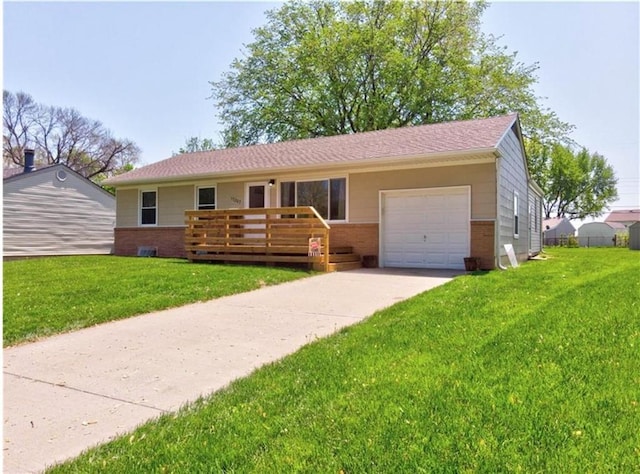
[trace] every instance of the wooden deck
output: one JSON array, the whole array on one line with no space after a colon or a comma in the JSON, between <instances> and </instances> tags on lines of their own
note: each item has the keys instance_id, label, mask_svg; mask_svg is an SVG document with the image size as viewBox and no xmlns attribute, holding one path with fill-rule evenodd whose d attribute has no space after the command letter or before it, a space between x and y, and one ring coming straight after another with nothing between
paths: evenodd
<instances>
[{"instance_id":1,"label":"wooden deck","mask_svg":"<svg viewBox=\"0 0 640 474\"><path fill-rule=\"evenodd\" d=\"M306 264L318 271L328 271L360 267L360 259L344 248L338 249L339 256L330 250L330 227L313 207L286 207L280 208L216 210L186 210L185 250L189 261L205 261Z\"/></svg>"}]
</instances>

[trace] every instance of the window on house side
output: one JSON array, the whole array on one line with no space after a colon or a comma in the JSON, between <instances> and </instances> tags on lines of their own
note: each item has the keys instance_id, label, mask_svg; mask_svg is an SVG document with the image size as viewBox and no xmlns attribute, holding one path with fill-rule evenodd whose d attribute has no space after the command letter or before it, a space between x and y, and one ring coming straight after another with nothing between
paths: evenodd
<instances>
[{"instance_id":1,"label":"window on house side","mask_svg":"<svg viewBox=\"0 0 640 474\"><path fill-rule=\"evenodd\" d=\"M212 210L216 209L215 192L215 187L199 187L198 190L198 195L197 210Z\"/></svg>"},{"instance_id":2,"label":"window on house side","mask_svg":"<svg viewBox=\"0 0 640 474\"><path fill-rule=\"evenodd\" d=\"M141 191L141 225L156 225L157 221L157 191Z\"/></svg>"}]
</instances>

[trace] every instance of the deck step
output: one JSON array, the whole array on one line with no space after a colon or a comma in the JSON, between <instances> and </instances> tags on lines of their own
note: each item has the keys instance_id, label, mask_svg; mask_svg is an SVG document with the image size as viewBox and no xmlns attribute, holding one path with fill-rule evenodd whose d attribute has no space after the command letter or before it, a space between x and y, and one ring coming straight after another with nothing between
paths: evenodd
<instances>
[{"instance_id":1,"label":"deck step","mask_svg":"<svg viewBox=\"0 0 640 474\"><path fill-rule=\"evenodd\" d=\"M331 263L329 265L329 272L338 271L344 271L353 270L361 268L361 263L358 259L358 261L347 262Z\"/></svg>"},{"instance_id":2,"label":"deck step","mask_svg":"<svg viewBox=\"0 0 640 474\"><path fill-rule=\"evenodd\" d=\"M332 263L355 262L360 262L361 260L360 255L352 253L336 254L331 253L329 256L329 262Z\"/></svg>"},{"instance_id":3,"label":"deck step","mask_svg":"<svg viewBox=\"0 0 640 474\"><path fill-rule=\"evenodd\" d=\"M353 247L349 246L331 246L330 249L330 254L349 254L353 253Z\"/></svg>"}]
</instances>

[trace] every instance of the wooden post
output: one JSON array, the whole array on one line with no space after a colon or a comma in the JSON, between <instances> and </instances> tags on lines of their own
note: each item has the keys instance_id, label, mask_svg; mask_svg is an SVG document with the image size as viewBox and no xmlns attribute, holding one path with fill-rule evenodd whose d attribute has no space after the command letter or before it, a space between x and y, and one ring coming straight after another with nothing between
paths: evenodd
<instances>
[{"instance_id":1,"label":"wooden post","mask_svg":"<svg viewBox=\"0 0 640 474\"><path fill-rule=\"evenodd\" d=\"M329 257L329 230L325 229L324 233L325 235L325 239L324 237L325 242L324 263L325 272L328 273L329 271L329 264L330 266Z\"/></svg>"},{"instance_id":2,"label":"wooden post","mask_svg":"<svg viewBox=\"0 0 640 474\"><path fill-rule=\"evenodd\" d=\"M229 215L225 214L224 218L225 224L225 247L229 247L230 231L230 222Z\"/></svg>"}]
</instances>

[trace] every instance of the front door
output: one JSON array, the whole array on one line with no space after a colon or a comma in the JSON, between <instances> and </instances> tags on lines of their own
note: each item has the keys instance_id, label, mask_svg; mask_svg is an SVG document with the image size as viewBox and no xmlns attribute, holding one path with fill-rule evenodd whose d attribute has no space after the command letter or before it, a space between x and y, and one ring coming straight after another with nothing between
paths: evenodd
<instances>
[{"instance_id":1,"label":"front door","mask_svg":"<svg viewBox=\"0 0 640 474\"><path fill-rule=\"evenodd\" d=\"M255 208L266 208L270 206L269 191L268 183L248 183L246 186L246 199L247 207L252 209ZM267 226L263 223L258 224L251 224L246 226L247 229L263 229ZM265 239L265 233L251 233L246 236L249 237L259 239ZM250 215L246 218L253 219L265 219L267 215L261 214L256 215Z\"/></svg>"},{"instance_id":2,"label":"front door","mask_svg":"<svg viewBox=\"0 0 640 474\"><path fill-rule=\"evenodd\" d=\"M269 200L268 187L267 183L248 183L246 187L246 201L248 205L247 208L262 208L269 207Z\"/></svg>"}]
</instances>

